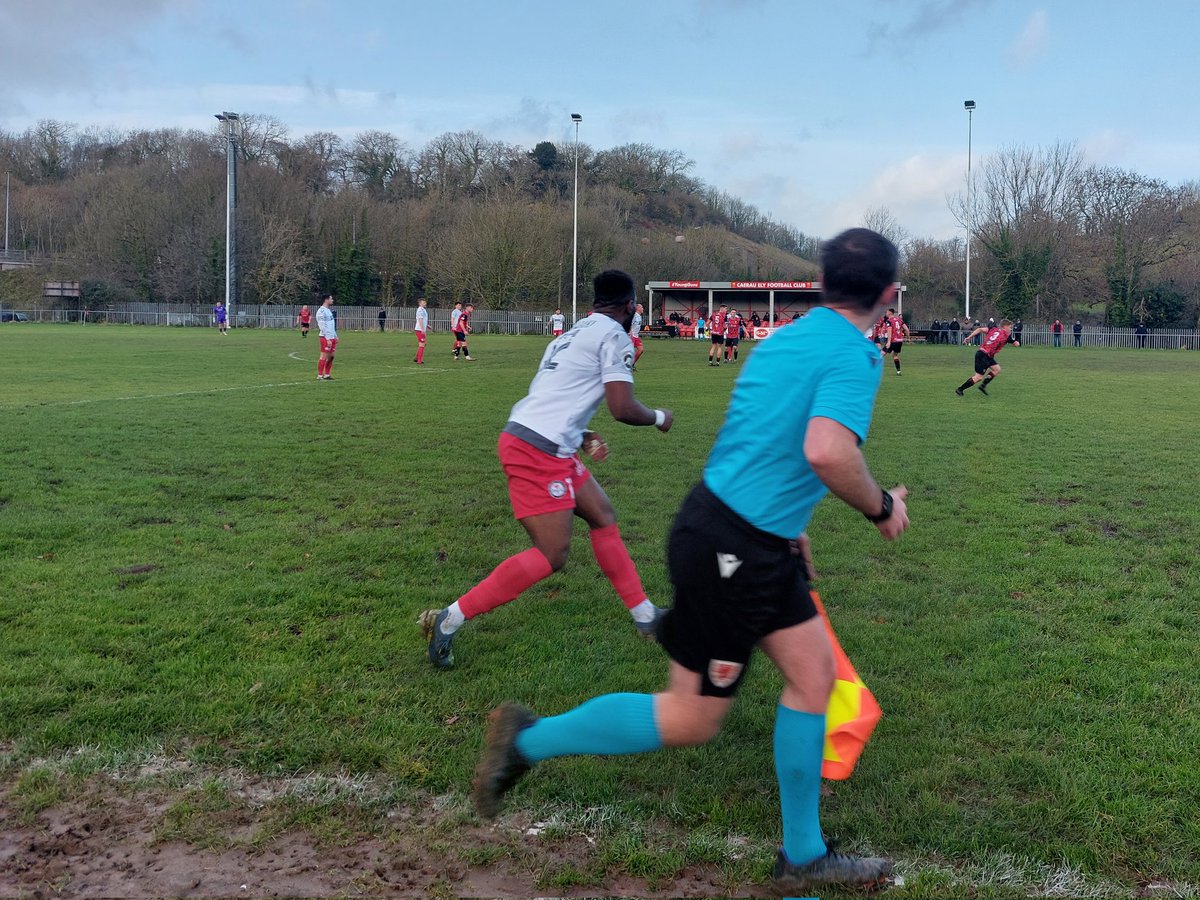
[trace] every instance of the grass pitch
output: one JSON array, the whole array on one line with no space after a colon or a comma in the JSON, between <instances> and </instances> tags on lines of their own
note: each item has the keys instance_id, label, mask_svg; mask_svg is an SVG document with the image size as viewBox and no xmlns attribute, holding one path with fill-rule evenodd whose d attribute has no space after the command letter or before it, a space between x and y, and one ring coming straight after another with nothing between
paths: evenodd
<instances>
[{"instance_id":1,"label":"grass pitch","mask_svg":"<svg viewBox=\"0 0 1200 900\"><path fill-rule=\"evenodd\" d=\"M453 672L432 671L415 621L421 609L449 603L527 541L511 516L494 446L511 404L524 395L545 341L484 335L471 342L476 362L452 361L448 335L433 335L424 367L414 366L412 335L346 333L329 383L317 382L315 334L124 327L0 325L7 377L0 401L0 763L8 788L33 811L60 796L45 761L82 753L101 763L149 751L206 766L271 775L309 773L386 778L394 802L422 795L465 796L488 710L507 697L555 714L600 691L656 691L666 671L660 650L642 641L592 558L581 523L567 568L459 633ZM895 856L906 879L896 896L1127 893L1155 881L1184 894L1200 885L1200 716L1200 576L1194 563L1200 514L1194 491L1200 415L1192 353L1006 348L990 397L952 394L971 370L973 348L910 346L899 379L887 364L866 456L880 481L908 485L912 528L897 544L884 544L856 512L826 499L810 528L821 591L845 647L886 713L852 780L831 785L823 816L829 834ZM665 879L685 865L715 862L733 883L765 878L779 829L770 740L779 680L759 658L722 735L706 747L630 758L558 760L542 766L515 790L509 805L598 838L591 869L540 873L550 887L594 883L608 871ZM623 534L653 600L669 601L663 541L679 501L700 473L739 367L707 368L705 343L650 342L636 375L639 398L676 411L669 435L595 419L613 454L592 469L615 503ZM773 473L748 471L769 492Z\"/></svg>"}]
</instances>

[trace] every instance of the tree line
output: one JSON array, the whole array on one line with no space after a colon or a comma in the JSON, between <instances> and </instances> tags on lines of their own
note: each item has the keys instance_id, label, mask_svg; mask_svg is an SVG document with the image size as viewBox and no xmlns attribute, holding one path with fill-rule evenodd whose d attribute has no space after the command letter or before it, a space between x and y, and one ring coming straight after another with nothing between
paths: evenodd
<instances>
[{"instance_id":1,"label":"tree line","mask_svg":"<svg viewBox=\"0 0 1200 900\"><path fill-rule=\"evenodd\" d=\"M384 131L366 131L347 141L328 131L291 138L285 125L271 116L242 115L238 140L238 297L243 303L296 304L328 289L346 304L406 305L423 295L436 305L462 300L490 309L562 307L571 297L575 161L579 170L578 265L580 289L603 267L625 267L639 283L676 277L707 280L804 280L815 277L820 241L691 176L695 164L681 152L635 143L598 151L584 144L541 142L531 149L488 139L475 131L448 132L417 148ZM1200 185L1173 186L1131 171L1087 164L1077 146L1062 144L1047 148L1012 147L985 157L974 172L971 188L946 199L964 236L943 242L913 235L885 208L867 210L861 222L891 237L902 248L906 310L913 318L945 318L964 310L966 234L971 231L971 312L1042 320L1084 317L1113 326L1196 327L1200 301ZM226 141L223 131L78 129L68 123L44 121L20 134L0 131L0 169L11 174L10 247L55 257L54 277L82 280L87 306L124 299L209 304L224 296ZM0 290L34 299L45 274L5 274Z\"/></svg>"},{"instance_id":2,"label":"tree line","mask_svg":"<svg viewBox=\"0 0 1200 900\"><path fill-rule=\"evenodd\" d=\"M333 291L341 304L405 305L424 295L434 304L463 300L489 309L560 307L571 298L575 159L579 165L578 268L581 287L603 268L620 265L642 281L666 277L779 280L814 277L818 241L691 177L693 162L680 153L635 143L597 152L586 145L542 143L530 149L490 140L473 131L446 133L415 149L384 131L367 131L348 141L324 131L291 140L284 125L270 116L242 115L238 137L237 265L240 301L260 304L309 302L316 292ZM84 281L85 305L97 307L117 299L210 304L224 295L227 142L224 132L171 129L132 131L77 129L67 123L46 120L18 135L0 131L0 171L11 172L14 182L10 247L62 259L58 277ZM44 274L21 278L8 272L6 291L34 292Z\"/></svg>"}]
</instances>

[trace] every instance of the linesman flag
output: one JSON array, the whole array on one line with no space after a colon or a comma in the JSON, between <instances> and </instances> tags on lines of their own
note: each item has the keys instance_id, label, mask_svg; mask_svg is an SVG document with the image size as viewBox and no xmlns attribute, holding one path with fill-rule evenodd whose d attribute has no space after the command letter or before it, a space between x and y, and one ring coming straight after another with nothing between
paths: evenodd
<instances>
[{"instance_id":1,"label":"linesman flag","mask_svg":"<svg viewBox=\"0 0 1200 900\"><path fill-rule=\"evenodd\" d=\"M859 676L842 649L818 594L813 590L812 597L823 621L834 651L836 666L836 678L826 715L826 736L822 768L822 777L833 780L844 780L848 778L882 714L876 699Z\"/></svg>"}]
</instances>

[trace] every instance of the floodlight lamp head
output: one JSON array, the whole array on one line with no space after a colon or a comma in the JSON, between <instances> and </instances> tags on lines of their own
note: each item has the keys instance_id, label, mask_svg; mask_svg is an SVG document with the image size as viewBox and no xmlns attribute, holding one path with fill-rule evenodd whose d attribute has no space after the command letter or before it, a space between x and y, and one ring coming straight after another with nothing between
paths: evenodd
<instances>
[{"instance_id":1,"label":"floodlight lamp head","mask_svg":"<svg viewBox=\"0 0 1200 900\"><path fill-rule=\"evenodd\" d=\"M971 111L976 108L976 102L973 100L965 100L964 103L964 109Z\"/></svg>"},{"instance_id":2,"label":"floodlight lamp head","mask_svg":"<svg viewBox=\"0 0 1200 900\"><path fill-rule=\"evenodd\" d=\"M581 114L576 113L572 113L571 116L572 121L576 122L577 124L581 122L582 118Z\"/></svg>"}]
</instances>

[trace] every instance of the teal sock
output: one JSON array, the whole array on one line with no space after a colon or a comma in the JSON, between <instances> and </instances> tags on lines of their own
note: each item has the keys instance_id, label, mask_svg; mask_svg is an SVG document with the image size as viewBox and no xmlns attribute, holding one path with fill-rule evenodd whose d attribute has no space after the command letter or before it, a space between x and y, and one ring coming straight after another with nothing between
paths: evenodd
<instances>
[{"instance_id":1,"label":"teal sock","mask_svg":"<svg viewBox=\"0 0 1200 900\"><path fill-rule=\"evenodd\" d=\"M648 694L618 693L599 696L561 715L539 719L531 726L522 730L517 737L516 746L521 755L532 764L549 758L570 755L616 755L646 752L659 749L663 746L654 717L654 697Z\"/></svg>"},{"instance_id":2,"label":"teal sock","mask_svg":"<svg viewBox=\"0 0 1200 900\"><path fill-rule=\"evenodd\" d=\"M783 848L788 860L794 864L802 865L824 855L826 851L819 818L819 795L825 736L825 715L796 711L779 704L774 734L774 753L777 777L779 782L783 836Z\"/></svg>"}]
</instances>

